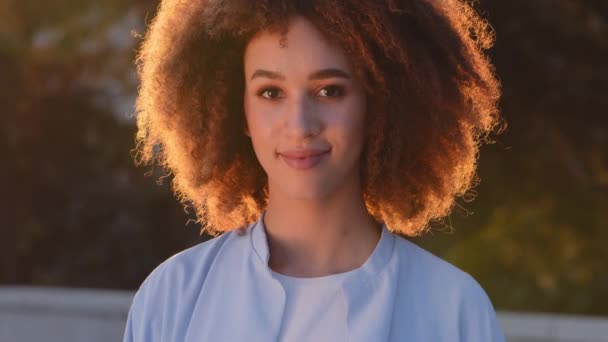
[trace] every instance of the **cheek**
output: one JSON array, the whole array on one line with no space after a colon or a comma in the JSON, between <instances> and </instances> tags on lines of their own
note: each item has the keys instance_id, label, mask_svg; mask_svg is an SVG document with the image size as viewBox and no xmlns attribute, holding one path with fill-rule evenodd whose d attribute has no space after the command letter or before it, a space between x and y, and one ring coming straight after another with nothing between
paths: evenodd
<instances>
[{"instance_id":1,"label":"cheek","mask_svg":"<svg viewBox=\"0 0 608 342\"><path fill-rule=\"evenodd\" d=\"M359 145L363 145L366 128L365 126L367 113L366 106L365 96L363 94L359 94L355 100L352 106L351 111L351 119L349 122L350 131L353 136L353 138Z\"/></svg>"},{"instance_id":2,"label":"cheek","mask_svg":"<svg viewBox=\"0 0 608 342\"><path fill-rule=\"evenodd\" d=\"M261 123L262 123L260 119L261 115L259 106L256 103L255 99L253 99L249 96L245 96L244 101L244 107L245 119L248 130L252 140L255 140L260 133L261 127L260 128Z\"/></svg>"},{"instance_id":3,"label":"cheek","mask_svg":"<svg viewBox=\"0 0 608 342\"><path fill-rule=\"evenodd\" d=\"M274 105L270 105L252 95L245 96L244 103L244 109L246 121L249 128L252 134L260 135L269 134L275 124L277 119L277 115L281 110L280 106Z\"/></svg>"},{"instance_id":4,"label":"cheek","mask_svg":"<svg viewBox=\"0 0 608 342\"><path fill-rule=\"evenodd\" d=\"M275 145L273 138L273 129L272 116L264 106L260 106L254 99L245 99L244 104L245 118L250 138L257 158L264 169L269 165L266 162L274 158Z\"/></svg>"},{"instance_id":5,"label":"cheek","mask_svg":"<svg viewBox=\"0 0 608 342\"><path fill-rule=\"evenodd\" d=\"M252 130L251 129L253 118L254 108L252 108L252 102L250 98L250 97L245 94L244 98L243 99L243 110L245 118L245 122L248 129L248 130Z\"/></svg>"},{"instance_id":6,"label":"cheek","mask_svg":"<svg viewBox=\"0 0 608 342\"><path fill-rule=\"evenodd\" d=\"M254 144L261 145L268 144L272 141L274 136L273 131L272 123L264 116L259 113L252 112L247 118L247 125L250 137Z\"/></svg>"},{"instance_id":7,"label":"cheek","mask_svg":"<svg viewBox=\"0 0 608 342\"><path fill-rule=\"evenodd\" d=\"M332 117L332 121L328 124L336 129L339 135L341 140L351 148L361 144L363 139L364 127L364 111L357 100L350 104L344 107L338 115Z\"/></svg>"}]
</instances>

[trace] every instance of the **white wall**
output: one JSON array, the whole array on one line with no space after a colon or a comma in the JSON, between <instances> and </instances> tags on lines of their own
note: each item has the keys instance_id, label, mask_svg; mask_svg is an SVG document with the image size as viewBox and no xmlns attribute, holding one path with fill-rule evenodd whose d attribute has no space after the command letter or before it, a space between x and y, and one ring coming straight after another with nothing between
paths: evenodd
<instances>
[{"instance_id":1,"label":"white wall","mask_svg":"<svg viewBox=\"0 0 608 342\"><path fill-rule=\"evenodd\" d=\"M0 286L0 342L25 342L34 341L57 342L100 342L121 341L128 312L133 294L131 291L60 288L16 287ZM529 314L513 312L499 312L498 317L507 337L507 342L608 342L608 318L599 318L545 314Z\"/></svg>"}]
</instances>

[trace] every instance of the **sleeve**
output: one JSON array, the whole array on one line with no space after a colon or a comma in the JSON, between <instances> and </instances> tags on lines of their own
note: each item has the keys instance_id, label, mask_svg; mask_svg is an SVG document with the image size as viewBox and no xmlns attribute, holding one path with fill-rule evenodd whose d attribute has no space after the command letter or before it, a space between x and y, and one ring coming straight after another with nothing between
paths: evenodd
<instances>
[{"instance_id":1,"label":"sleeve","mask_svg":"<svg viewBox=\"0 0 608 342\"><path fill-rule=\"evenodd\" d=\"M465 291L466 293L461 307L459 327L460 340L468 342L505 342L505 338L504 333L499 323L493 306L487 294L479 284L469 275L470 280Z\"/></svg>"},{"instance_id":2,"label":"sleeve","mask_svg":"<svg viewBox=\"0 0 608 342\"><path fill-rule=\"evenodd\" d=\"M133 298L132 303L129 310L123 336L123 342L144 342L141 332L139 331L142 327L141 316L141 307L142 288L140 288L135 294Z\"/></svg>"},{"instance_id":3,"label":"sleeve","mask_svg":"<svg viewBox=\"0 0 608 342\"><path fill-rule=\"evenodd\" d=\"M133 334L133 305L132 305L129 311L123 337L123 342L134 342L135 340Z\"/></svg>"},{"instance_id":4,"label":"sleeve","mask_svg":"<svg viewBox=\"0 0 608 342\"><path fill-rule=\"evenodd\" d=\"M161 264L143 281L133 297L131 305L128 314L123 336L123 342L149 342L158 341L160 338L158 327L154 326L153 321L158 320L155 316L158 312L162 312L162 301L152 299L160 293L163 289L159 283L162 278L163 269Z\"/></svg>"}]
</instances>

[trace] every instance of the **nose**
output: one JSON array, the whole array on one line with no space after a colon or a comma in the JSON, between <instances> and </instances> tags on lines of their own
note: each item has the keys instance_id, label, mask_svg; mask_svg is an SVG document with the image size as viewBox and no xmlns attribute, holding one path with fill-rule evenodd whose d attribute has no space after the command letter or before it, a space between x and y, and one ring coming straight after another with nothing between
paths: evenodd
<instances>
[{"instance_id":1,"label":"nose","mask_svg":"<svg viewBox=\"0 0 608 342\"><path fill-rule=\"evenodd\" d=\"M288 103L284 117L284 127L289 137L295 140L316 136L321 132L322 124L314 105L310 99L306 96L299 96Z\"/></svg>"}]
</instances>

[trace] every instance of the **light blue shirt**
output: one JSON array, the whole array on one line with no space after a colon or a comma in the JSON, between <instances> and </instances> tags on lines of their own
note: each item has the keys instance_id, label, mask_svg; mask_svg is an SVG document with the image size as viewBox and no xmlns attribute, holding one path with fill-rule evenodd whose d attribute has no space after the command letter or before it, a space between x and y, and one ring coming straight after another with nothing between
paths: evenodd
<instances>
[{"instance_id":1,"label":"light blue shirt","mask_svg":"<svg viewBox=\"0 0 608 342\"><path fill-rule=\"evenodd\" d=\"M277 341L286 309L286 294L283 286L268 266L269 253L262 213L258 221L246 226L246 234L240 235L231 231L174 255L156 268L144 281L135 295L129 314L124 335L124 342L153 342L258 341ZM470 275L403 238L390 232L384 224L378 244L364 264L343 279L339 291L344 303L344 323L347 341L421 341L504 342L504 335L497 321L494 309L486 293Z\"/></svg>"}]
</instances>

